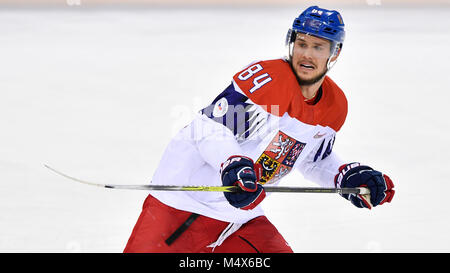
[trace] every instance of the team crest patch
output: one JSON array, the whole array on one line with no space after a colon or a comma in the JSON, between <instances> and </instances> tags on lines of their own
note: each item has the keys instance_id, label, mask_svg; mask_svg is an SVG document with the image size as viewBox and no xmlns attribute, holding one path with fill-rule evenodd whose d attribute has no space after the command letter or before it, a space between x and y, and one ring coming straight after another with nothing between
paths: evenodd
<instances>
[{"instance_id":1,"label":"team crest patch","mask_svg":"<svg viewBox=\"0 0 450 273\"><path fill-rule=\"evenodd\" d=\"M269 144L261 156L258 158L257 163L261 164L263 169L260 181L261 184L269 183L270 184L275 182L290 172L300 154L303 150L306 144L298 141L282 132L280 130Z\"/></svg>"}]
</instances>

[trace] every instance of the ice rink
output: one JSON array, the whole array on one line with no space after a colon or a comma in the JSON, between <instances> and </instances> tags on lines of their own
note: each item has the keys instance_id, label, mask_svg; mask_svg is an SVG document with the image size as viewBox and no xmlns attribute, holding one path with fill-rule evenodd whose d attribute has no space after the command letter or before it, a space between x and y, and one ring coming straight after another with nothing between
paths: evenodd
<instances>
[{"instance_id":1,"label":"ice rink","mask_svg":"<svg viewBox=\"0 0 450 273\"><path fill-rule=\"evenodd\" d=\"M292 21L306 6L250 8L226 8L89 9L69 6L61 9L1 9L0 15L0 252L122 252L139 214L147 192L96 188L76 183L56 175L42 166L47 164L74 176L99 183L122 184L144 184L150 181L166 145L177 130L187 124L194 113L206 105L229 84L232 76L244 66L255 60L276 58L285 55L284 40ZM360 161L388 174L395 183L396 194L392 203L369 210L358 209L336 194L273 194L262 203L268 216L296 252L450 252L450 205L446 195L450 190L449 100L450 84L449 72L450 8L409 8L369 5L364 7L337 7L345 20L347 35L342 54L329 75L346 93L349 104L348 120L337 136L334 151L349 161ZM315 186L293 171L280 185Z\"/></svg>"}]
</instances>

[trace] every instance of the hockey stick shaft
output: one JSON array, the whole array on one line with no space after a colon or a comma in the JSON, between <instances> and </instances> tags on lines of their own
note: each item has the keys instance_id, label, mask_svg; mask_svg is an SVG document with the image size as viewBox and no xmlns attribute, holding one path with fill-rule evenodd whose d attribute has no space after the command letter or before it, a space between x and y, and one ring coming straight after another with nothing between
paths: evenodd
<instances>
[{"instance_id":1,"label":"hockey stick shaft","mask_svg":"<svg viewBox=\"0 0 450 273\"><path fill-rule=\"evenodd\" d=\"M165 191L197 191L220 192L238 192L243 191L237 186L187 186L165 185L105 185L105 188L120 189L148 190ZM265 186L264 188L266 192L273 192L296 193L329 193L352 194L368 194L367 188L338 188L340 189L333 188L311 187L296 187L274 186Z\"/></svg>"},{"instance_id":2,"label":"hockey stick shaft","mask_svg":"<svg viewBox=\"0 0 450 273\"><path fill-rule=\"evenodd\" d=\"M196 191L219 192L238 192L242 190L237 186L189 186L167 185L153 185L149 184L139 185L126 185L104 184L96 183L83 180L67 175L47 165L43 165L48 169L68 179L84 184L106 188L115 189L143 190L158 191ZM289 187L269 186L265 186L264 188L266 192L309 193L328 193L351 194L361 194L365 195L370 193L367 188L333 188L311 187Z\"/></svg>"}]
</instances>

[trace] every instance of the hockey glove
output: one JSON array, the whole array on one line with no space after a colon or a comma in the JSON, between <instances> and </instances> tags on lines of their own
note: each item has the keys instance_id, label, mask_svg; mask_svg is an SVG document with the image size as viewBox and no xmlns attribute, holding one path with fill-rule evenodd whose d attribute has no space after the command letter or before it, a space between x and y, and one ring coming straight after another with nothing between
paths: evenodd
<instances>
[{"instance_id":1,"label":"hockey glove","mask_svg":"<svg viewBox=\"0 0 450 273\"><path fill-rule=\"evenodd\" d=\"M354 188L355 187L367 187L370 191L370 195L350 194L342 194L343 197L351 201L352 204L360 208L368 208L370 209L375 206L384 204L386 202L391 202L395 192L393 189L394 185L391 179L386 175L369 167L356 162L357 163L352 163L343 165L339 168L339 172L335 178L335 184L337 188L344 187Z\"/></svg>"},{"instance_id":2,"label":"hockey glove","mask_svg":"<svg viewBox=\"0 0 450 273\"><path fill-rule=\"evenodd\" d=\"M222 184L225 186L238 186L241 190L237 192L224 192L225 197L231 205L239 209L248 210L255 208L265 197L265 192L263 187L257 182L260 178L262 169L260 164L254 164L252 159L244 156L230 156L225 162L221 164L220 175L221 173Z\"/></svg>"}]
</instances>

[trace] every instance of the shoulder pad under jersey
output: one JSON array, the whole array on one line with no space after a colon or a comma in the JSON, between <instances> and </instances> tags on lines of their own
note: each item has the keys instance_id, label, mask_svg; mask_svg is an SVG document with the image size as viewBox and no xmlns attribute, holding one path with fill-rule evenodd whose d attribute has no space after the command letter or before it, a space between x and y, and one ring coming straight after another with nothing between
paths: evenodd
<instances>
[{"instance_id":1,"label":"shoulder pad under jersey","mask_svg":"<svg viewBox=\"0 0 450 273\"><path fill-rule=\"evenodd\" d=\"M253 63L233 76L233 80L236 88L250 99L253 103L263 106L268 107L268 112L281 116L287 111L292 98L295 92L300 92L300 88L288 62L283 59L276 59L274 60L261 61Z\"/></svg>"}]
</instances>

